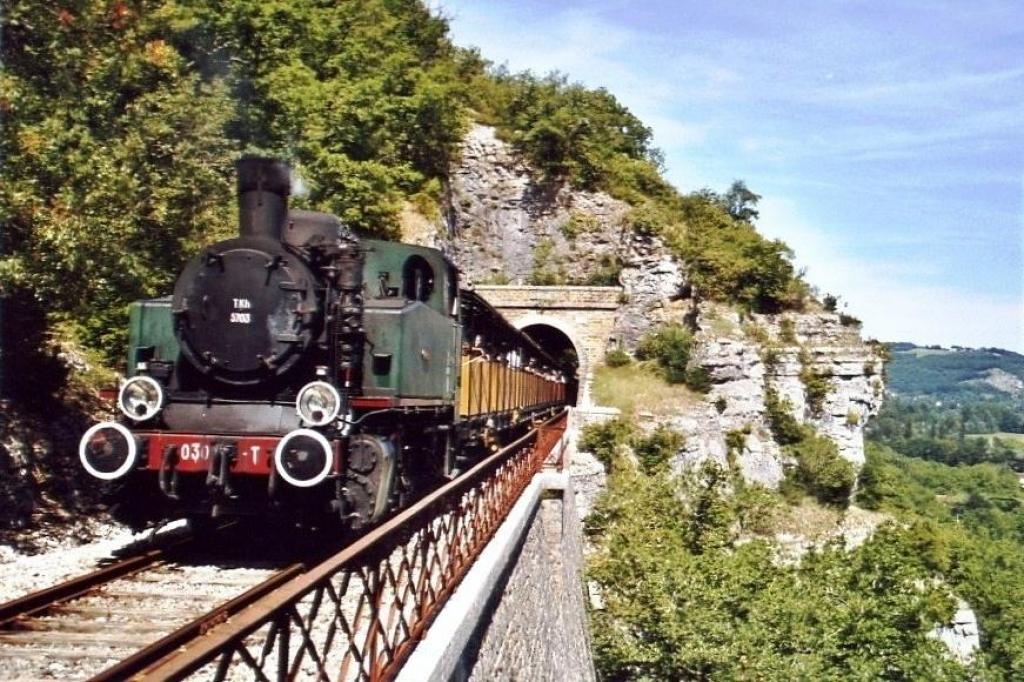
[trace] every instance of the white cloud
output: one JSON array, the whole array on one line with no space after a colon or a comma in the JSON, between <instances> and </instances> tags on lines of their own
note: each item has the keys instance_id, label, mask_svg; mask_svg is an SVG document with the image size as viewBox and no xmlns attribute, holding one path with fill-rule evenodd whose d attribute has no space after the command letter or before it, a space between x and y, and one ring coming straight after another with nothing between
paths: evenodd
<instances>
[{"instance_id":1,"label":"white cloud","mask_svg":"<svg viewBox=\"0 0 1024 682\"><path fill-rule=\"evenodd\" d=\"M928 259L893 263L878 259L865 260L852 256L842 242L809 224L802 216L794 203L784 198L765 198L759 205L760 212L759 229L769 237L780 238L796 248L796 265L807 268L807 280L824 293L835 293L847 304L849 313L863 319L865 335L888 341L909 341L947 345L994 346L1024 352L1024 305L1017 290L1003 295L976 293L957 287L955 273L943 273L950 284L922 284L936 275L935 268Z\"/></svg>"},{"instance_id":2,"label":"white cloud","mask_svg":"<svg viewBox=\"0 0 1024 682\"><path fill-rule=\"evenodd\" d=\"M897 81L882 83L865 83L835 87L813 92L811 96L825 101L842 102L856 102L886 100L891 100L901 103L926 101L947 100L952 97L963 97L967 91L985 92L994 87L1004 86L1009 82L1024 80L1024 68L1013 68L997 71L978 73L953 73L943 75L937 78Z\"/></svg>"}]
</instances>

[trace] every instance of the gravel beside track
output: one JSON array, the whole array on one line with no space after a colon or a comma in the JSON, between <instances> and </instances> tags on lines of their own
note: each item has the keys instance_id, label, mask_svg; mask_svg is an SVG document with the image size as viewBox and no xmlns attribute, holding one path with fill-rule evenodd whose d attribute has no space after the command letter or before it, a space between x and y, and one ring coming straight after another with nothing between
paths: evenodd
<instances>
[{"instance_id":1,"label":"gravel beside track","mask_svg":"<svg viewBox=\"0 0 1024 682\"><path fill-rule=\"evenodd\" d=\"M137 575L116 580L90 595L56 607L43 617L30 619L25 630L0 632L0 679L86 679L125 658L141 648L200 616L273 575L276 570L213 566L189 566L169 563Z\"/></svg>"},{"instance_id":2,"label":"gravel beside track","mask_svg":"<svg viewBox=\"0 0 1024 682\"><path fill-rule=\"evenodd\" d=\"M80 597L60 604L34 617L20 619L12 628L0 630L0 680L88 679L146 646L211 611L270 578L310 550L301 551L278 542L269 547L264 537L250 541L237 531L226 541L197 541L136 573L115 579ZM184 533L184 526L162 533L153 543L146 537L117 532L99 542L35 556L19 556L0 565L0 603L92 571L117 556L131 556Z\"/></svg>"}]
</instances>

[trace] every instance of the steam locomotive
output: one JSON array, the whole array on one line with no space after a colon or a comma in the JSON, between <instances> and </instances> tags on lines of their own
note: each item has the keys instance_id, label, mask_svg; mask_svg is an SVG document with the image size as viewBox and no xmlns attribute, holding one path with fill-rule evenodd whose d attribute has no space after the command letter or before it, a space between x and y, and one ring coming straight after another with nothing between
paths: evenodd
<instances>
[{"instance_id":1,"label":"steam locomotive","mask_svg":"<svg viewBox=\"0 0 1024 682\"><path fill-rule=\"evenodd\" d=\"M290 169L278 159L242 158L237 165L240 236L206 246L181 272L172 295L131 305L127 380L120 387L117 403L124 418L95 424L83 435L79 448L80 463L90 475L110 483L121 518L137 527L165 518L251 515L358 530L371 525L458 474L477 459L526 430L531 422L560 411L574 389L572 369L558 362L471 291L459 288L458 271L437 249L355 237L331 214L289 209Z\"/></svg>"}]
</instances>

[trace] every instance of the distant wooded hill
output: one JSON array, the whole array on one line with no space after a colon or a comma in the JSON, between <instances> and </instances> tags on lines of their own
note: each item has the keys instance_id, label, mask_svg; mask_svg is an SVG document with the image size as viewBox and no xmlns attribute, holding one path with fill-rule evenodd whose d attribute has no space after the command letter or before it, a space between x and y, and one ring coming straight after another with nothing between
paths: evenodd
<instances>
[{"instance_id":1,"label":"distant wooded hill","mask_svg":"<svg viewBox=\"0 0 1024 682\"><path fill-rule=\"evenodd\" d=\"M1024 398L1024 356L1011 351L995 348L976 349L957 347L918 346L911 343L889 343L891 359L888 365L888 388L892 393L906 397L933 397L937 399L1004 398Z\"/></svg>"}]
</instances>

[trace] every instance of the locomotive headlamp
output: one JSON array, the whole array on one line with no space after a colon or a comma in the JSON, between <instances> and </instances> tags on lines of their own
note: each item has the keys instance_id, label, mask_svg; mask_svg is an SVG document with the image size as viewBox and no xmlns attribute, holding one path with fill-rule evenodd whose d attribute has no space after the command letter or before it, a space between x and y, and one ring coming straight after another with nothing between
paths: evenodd
<instances>
[{"instance_id":1,"label":"locomotive headlamp","mask_svg":"<svg viewBox=\"0 0 1024 682\"><path fill-rule=\"evenodd\" d=\"M323 426L334 420L338 415L341 408L341 398L339 392L329 383L322 381L314 381L304 386L299 392L296 403L297 412L301 418L307 425L316 426Z\"/></svg>"},{"instance_id":2,"label":"locomotive headlamp","mask_svg":"<svg viewBox=\"0 0 1024 682\"><path fill-rule=\"evenodd\" d=\"M274 454L274 463L277 473L291 485L304 488L317 485L329 475L334 463L334 454L329 442L323 435L310 429L298 429L289 433L279 442Z\"/></svg>"},{"instance_id":3,"label":"locomotive headlamp","mask_svg":"<svg viewBox=\"0 0 1024 682\"><path fill-rule=\"evenodd\" d=\"M122 387L119 394L118 405L122 412L129 418L136 421L145 421L156 415L163 405L164 397L163 389L157 381L151 377L145 376L137 376L128 380Z\"/></svg>"},{"instance_id":4,"label":"locomotive headlamp","mask_svg":"<svg viewBox=\"0 0 1024 682\"><path fill-rule=\"evenodd\" d=\"M88 473L97 478L108 481L117 479L128 473L135 463L138 449L135 439L124 425L114 422L101 422L90 428L82 437L79 448L80 461Z\"/></svg>"}]
</instances>

